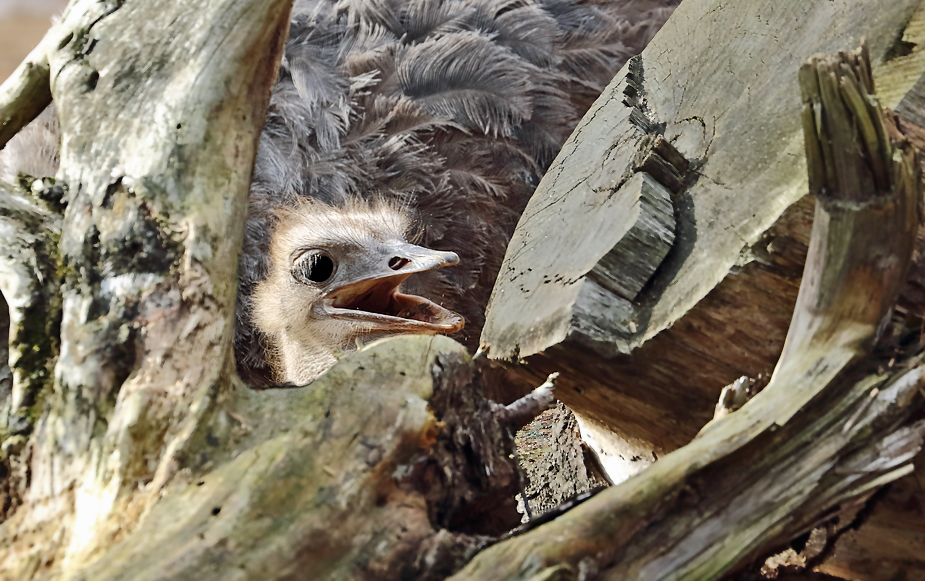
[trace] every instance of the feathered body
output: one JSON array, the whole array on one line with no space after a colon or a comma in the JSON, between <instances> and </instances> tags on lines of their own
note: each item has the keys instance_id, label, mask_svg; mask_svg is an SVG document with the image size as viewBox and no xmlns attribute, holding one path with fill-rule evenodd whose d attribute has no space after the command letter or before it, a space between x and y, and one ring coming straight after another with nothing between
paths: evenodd
<instances>
[{"instance_id":1,"label":"feathered body","mask_svg":"<svg viewBox=\"0 0 925 581\"><path fill-rule=\"evenodd\" d=\"M239 372L255 388L280 382L280 365L295 370L289 377L306 380L324 371L352 336L368 340L387 327L400 332L418 332L412 323L398 324L392 319L366 335L318 318L312 309L336 309L327 294L338 292L312 283L301 289L292 285L299 261L292 253L309 242L362 247L386 254L411 237L425 249L405 249L420 263L408 280L405 273L384 272L368 255L366 265L388 280L401 279L401 289L386 284L381 299L424 308L423 318L435 321L424 333L458 329L451 315L462 314L467 324L455 337L474 348L484 320L483 312L515 224L539 180L577 121L627 59L641 51L680 0L295 0L289 37L256 158L241 264L235 347ZM57 121L52 107L0 151L0 179L13 183L18 173L39 177L57 172ZM426 249L458 253L458 266L436 270L456 261L421 254ZM343 283L348 290L363 284L359 275ZM294 303L297 296L316 302L311 308ZM402 305L389 304L378 310L392 312ZM348 271L356 256L343 259Z\"/></svg>"},{"instance_id":2,"label":"feathered body","mask_svg":"<svg viewBox=\"0 0 925 581\"><path fill-rule=\"evenodd\" d=\"M56 174L59 163L58 130L58 122L54 107L50 105L41 115L15 135L0 152L0 182L16 184L20 175L35 177L50 177Z\"/></svg>"},{"instance_id":3,"label":"feathered body","mask_svg":"<svg viewBox=\"0 0 925 581\"><path fill-rule=\"evenodd\" d=\"M639 52L672 11L678 0L619 0L598 3L580 0L296 0L293 10L291 30L258 152L241 264L236 349L239 372L255 386L272 384L267 355L281 352L279 341L255 330L255 287L271 273L270 239L281 208L292 208L307 198L337 207L356 199L387 199L400 206L416 229L421 246L459 253L459 267L419 273L402 286L466 317L466 327L456 336L470 347L476 345L483 322L483 312L515 224L538 182L580 116L629 57Z\"/></svg>"}]
</instances>

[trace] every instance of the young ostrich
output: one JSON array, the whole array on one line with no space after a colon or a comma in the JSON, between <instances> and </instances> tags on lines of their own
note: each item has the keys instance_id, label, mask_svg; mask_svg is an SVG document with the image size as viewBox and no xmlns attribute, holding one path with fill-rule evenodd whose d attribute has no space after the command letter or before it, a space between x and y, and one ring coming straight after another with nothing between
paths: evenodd
<instances>
[{"instance_id":1,"label":"young ostrich","mask_svg":"<svg viewBox=\"0 0 925 581\"><path fill-rule=\"evenodd\" d=\"M296 0L290 33L257 156L240 276L236 356L240 374L254 386L286 382L303 384L331 367L337 353L379 337L401 333L449 333L473 349L477 344L488 299L515 224L540 178L583 113L629 57L640 52L679 0ZM413 247L404 233L410 224L417 233ZM357 200L381 200L368 207Z\"/></svg>"},{"instance_id":2,"label":"young ostrich","mask_svg":"<svg viewBox=\"0 0 925 581\"><path fill-rule=\"evenodd\" d=\"M405 214L389 204L353 202L338 208L305 201L279 212L269 251L270 271L268 277L257 285L254 295L254 324L270 341L269 359L277 381L304 385L336 363L336 353L354 343L402 333L424 334L453 333L464 327L462 317L423 297L399 292L399 286L413 274L457 264L459 260L455 253L430 250L407 242L409 226Z\"/></svg>"},{"instance_id":3,"label":"young ostrich","mask_svg":"<svg viewBox=\"0 0 925 581\"><path fill-rule=\"evenodd\" d=\"M513 229L535 186L582 114L629 57L640 52L680 0L295 0L288 39L257 154L240 268L235 347L239 374L254 387L311 381L335 363L337 353L377 338L400 333L449 333L473 349L477 345L486 305ZM0 151L0 179L11 181L18 170L38 177L54 172L41 159L55 159L53 114L47 114Z\"/></svg>"}]
</instances>

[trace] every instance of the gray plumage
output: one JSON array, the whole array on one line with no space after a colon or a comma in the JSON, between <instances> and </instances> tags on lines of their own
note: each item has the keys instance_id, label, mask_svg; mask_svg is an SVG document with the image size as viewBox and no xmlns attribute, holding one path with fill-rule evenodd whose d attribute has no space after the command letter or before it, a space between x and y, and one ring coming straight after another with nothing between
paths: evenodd
<instances>
[{"instance_id":1,"label":"gray plumage","mask_svg":"<svg viewBox=\"0 0 925 581\"><path fill-rule=\"evenodd\" d=\"M307 380L329 367L337 350L351 348L338 342L374 338L382 333L353 333L352 328L318 323L306 309L302 319L273 299L300 296L321 306L324 293L292 286L295 246L281 246L292 237L274 234L278 224L310 241L373 240L378 252L412 242L441 256L458 255L459 265L435 270L451 261L425 267L407 266L416 273L410 279L401 274L401 288L387 288L389 301L412 293L430 300L417 302L436 323L422 332L459 328L450 319L458 312L467 322L457 338L474 349L484 321L483 313L513 229L535 186L579 118L626 60L641 51L680 0L295 0L291 29L258 149L240 267L235 349L239 372L253 387L264 387L288 378ZM56 121L52 110L27 128L0 153L0 179L13 182L17 171L40 177L56 172ZM300 349L293 341L303 343L305 356L294 375L282 372L282 360ZM414 332L414 324L390 322L400 332ZM301 220L297 213L319 214L320 220ZM296 334L283 325L309 324ZM361 232L363 223L382 232ZM403 224L400 234L388 224ZM345 288L356 288L356 275ZM279 252L271 255L274 238ZM378 216L368 222L369 209Z\"/></svg>"},{"instance_id":2,"label":"gray plumage","mask_svg":"<svg viewBox=\"0 0 925 581\"><path fill-rule=\"evenodd\" d=\"M515 224L539 180L579 118L627 59L640 51L669 15L677 0L619 0L599 3L581 0L297 0L293 10L291 30L258 152L241 266L236 351L239 371L252 385L268 384L267 349L279 348L254 328L254 289L269 273L268 251L277 209L289 207L304 196L336 207L356 198L385 198L402 206L416 228L419 245L458 253L459 266L420 273L403 284L403 291L416 293L466 317L466 326L456 337L471 347L476 345L484 319L483 312Z\"/></svg>"}]
</instances>

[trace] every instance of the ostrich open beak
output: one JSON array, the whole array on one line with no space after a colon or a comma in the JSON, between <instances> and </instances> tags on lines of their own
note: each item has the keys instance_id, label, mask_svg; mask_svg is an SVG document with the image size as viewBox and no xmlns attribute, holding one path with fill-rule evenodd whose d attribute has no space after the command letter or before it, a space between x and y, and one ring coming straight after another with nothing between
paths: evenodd
<instances>
[{"instance_id":1,"label":"ostrich open beak","mask_svg":"<svg viewBox=\"0 0 925 581\"><path fill-rule=\"evenodd\" d=\"M356 272L351 274L352 281L327 291L320 304L324 312L332 318L354 321L370 332L434 334L448 334L461 330L464 325L463 317L423 297L400 292L399 287L406 279L414 274L458 264L459 259L456 253L437 251L402 242L392 242L370 251L369 256L354 266Z\"/></svg>"}]
</instances>

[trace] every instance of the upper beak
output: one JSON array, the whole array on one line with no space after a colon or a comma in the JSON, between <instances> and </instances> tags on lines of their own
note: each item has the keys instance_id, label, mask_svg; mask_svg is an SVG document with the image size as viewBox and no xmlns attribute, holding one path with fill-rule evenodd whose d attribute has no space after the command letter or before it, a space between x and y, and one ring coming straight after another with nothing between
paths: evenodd
<instances>
[{"instance_id":1,"label":"upper beak","mask_svg":"<svg viewBox=\"0 0 925 581\"><path fill-rule=\"evenodd\" d=\"M394 251L389 254L386 264L389 272L383 271L383 276L398 275L409 275L415 273L456 265L460 262L457 254L453 252L433 250L410 244L402 244L393 247Z\"/></svg>"},{"instance_id":2,"label":"upper beak","mask_svg":"<svg viewBox=\"0 0 925 581\"><path fill-rule=\"evenodd\" d=\"M367 323L371 332L378 331L418 333L452 333L462 329L464 321L461 316L423 297L400 293L398 288L410 275L458 264L458 255L452 252L433 250L402 242L393 242L380 248L362 261L358 261L354 267L357 271L347 279L352 280L328 291L321 303L328 316Z\"/></svg>"}]
</instances>

